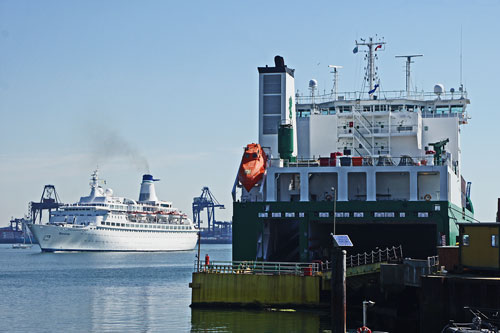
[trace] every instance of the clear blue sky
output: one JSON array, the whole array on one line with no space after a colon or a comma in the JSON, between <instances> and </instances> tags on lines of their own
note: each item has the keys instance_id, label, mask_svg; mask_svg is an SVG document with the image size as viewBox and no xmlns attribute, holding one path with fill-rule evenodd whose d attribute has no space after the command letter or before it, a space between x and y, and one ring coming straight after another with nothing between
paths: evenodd
<instances>
[{"instance_id":1,"label":"clear blue sky","mask_svg":"<svg viewBox=\"0 0 500 333\"><path fill-rule=\"evenodd\" d=\"M327 64L343 65L339 90L359 90L361 86L361 56L352 54L355 38L382 35L388 43L378 65L383 89L404 89L404 63L394 58L396 54L423 53L413 66L414 84L430 92L436 82L443 83L447 89L459 86L460 29L463 28L463 78L471 100L469 112L473 119L462 130L463 176L472 182L472 198L479 220L493 221L496 213L496 198L500 196L497 146L500 141L500 111L494 98L498 95L500 72L499 61L500 1L347 1L343 3L331 1L196 1L40 1L0 0L0 225L5 225L11 217L26 214L28 201L39 199L44 184L54 184L63 202L73 202L88 192L88 177L97 164L115 194L134 198L138 197L140 178L147 168L142 161L147 160L151 173L162 180L157 185L158 197L170 200L190 215L192 198L199 195L203 186L209 186L227 209L218 214L219 219L229 219L231 215L230 191L237 171L243 146L257 140L258 66L272 65L275 54L283 55L288 66L296 69L296 88L306 92L308 79L317 78L320 90L330 88L331 79Z\"/></svg>"}]
</instances>

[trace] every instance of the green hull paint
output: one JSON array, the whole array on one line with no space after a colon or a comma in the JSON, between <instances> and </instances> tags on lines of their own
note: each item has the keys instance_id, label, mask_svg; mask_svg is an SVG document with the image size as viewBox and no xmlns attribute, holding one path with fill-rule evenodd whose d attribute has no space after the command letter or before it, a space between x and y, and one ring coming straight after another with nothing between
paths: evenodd
<instances>
[{"instance_id":1,"label":"green hull paint","mask_svg":"<svg viewBox=\"0 0 500 333\"><path fill-rule=\"evenodd\" d=\"M368 246L397 246L404 242L403 251L417 257L423 257L435 254L435 246L444 244L455 245L458 234L457 222L474 222L472 213L466 210L464 214L461 209L446 201L379 201L375 202L357 201L337 202L337 213L349 213L349 217L336 217L337 233L347 232L353 238L357 240L354 250L366 251ZM321 237L321 249L326 247L328 235L333 231L333 202L233 202L233 260L250 260L261 259L258 255L258 243L264 232L264 223L273 224L273 228L275 243L283 229L292 222L298 223L298 250L293 244L289 244L287 251L293 250L297 251L296 261L307 261L313 259L311 252L311 238ZM373 212L382 213L394 213L394 217L375 217ZM296 217L285 217L285 213L294 213ZM259 217L259 213L267 213L269 217ZM364 217L354 217L354 213L362 213ZM276 213L281 213L281 217L277 217ZM327 213L330 217L322 217ZM279 241L286 243L287 239ZM351 254L358 253L351 250Z\"/></svg>"}]
</instances>

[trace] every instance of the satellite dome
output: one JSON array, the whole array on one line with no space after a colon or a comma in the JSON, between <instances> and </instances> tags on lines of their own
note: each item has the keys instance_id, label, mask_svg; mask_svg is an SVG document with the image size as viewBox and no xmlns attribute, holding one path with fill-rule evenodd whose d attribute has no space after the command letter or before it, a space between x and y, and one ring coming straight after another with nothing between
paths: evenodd
<instances>
[{"instance_id":1,"label":"satellite dome","mask_svg":"<svg viewBox=\"0 0 500 333\"><path fill-rule=\"evenodd\" d=\"M108 187L105 191L106 196L111 197L113 194L113 190L109 188Z\"/></svg>"},{"instance_id":2,"label":"satellite dome","mask_svg":"<svg viewBox=\"0 0 500 333\"><path fill-rule=\"evenodd\" d=\"M309 82L309 88L316 88L318 84L317 80L315 79L311 79Z\"/></svg>"},{"instance_id":3,"label":"satellite dome","mask_svg":"<svg viewBox=\"0 0 500 333\"><path fill-rule=\"evenodd\" d=\"M440 95L444 93L445 91L444 85L439 83L434 86L434 93L439 96Z\"/></svg>"}]
</instances>

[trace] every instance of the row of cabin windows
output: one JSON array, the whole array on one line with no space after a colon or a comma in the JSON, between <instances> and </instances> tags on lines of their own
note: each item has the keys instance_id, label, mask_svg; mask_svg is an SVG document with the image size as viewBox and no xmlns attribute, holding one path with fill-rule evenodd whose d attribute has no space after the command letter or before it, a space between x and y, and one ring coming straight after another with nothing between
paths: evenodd
<instances>
[{"instance_id":1,"label":"row of cabin windows","mask_svg":"<svg viewBox=\"0 0 500 333\"><path fill-rule=\"evenodd\" d=\"M391 218L398 217L403 218L407 217L406 212L373 212L370 216L377 218ZM428 212L416 212L411 215L421 218L427 218L432 215ZM346 218L351 217L351 212L336 212L335 215L337 217L341 217ZM324 213L318 212L315 216L322 217L327 217L334 215L330 213ZM365 217L364 212L353 212L352 217Z\"/></svg>"},{"instance_id":2,"label":"row of cabin windows","mask_svg":"<svg viewBox=\"0 0 500 333\"><path fill-rule=\"evenodd\" d=\"M154 230L149 230L131 229L117 229L105 227L104 227L100 229L109 230L118 230L121 232L136 232L151 233L158 232ZM164 232L172 232L171 230L167 230ZM181 233L178 231L176 231L176 233ZM183 232L187 232L187 229L186 231Z\"/></svg>"},{"instance_id":3,"label":"row of cabin windows","mask_svg":"<svg viewBox=\"0 0 500 333\"><path fill-rule=\"evenodd\" d=\"M370 216L377 218L396 218L394 217L404 218L407 216L406 212L373 212ZM335 212L335 217L344 218L354 217L357 218L361 218L365 217L365 212L353 212L351 216L351 212ZM286 212L283 214L280 212L272 212L270 216L274 218L289 217L296 217L296 214L291 212ZM322 218L327 218L334 215L332 212L316 212L314 216ZM414 212L413 215L419 218L428 218L433 214L428 212ZM268 217L269 215L267 212L257 214L260 217ZM304 217L304 213L302 212L298 214L298 217ZM435 210L441 210L435 208Z\"/></svg>"},{"instance_id":4,"label":"row of cabin windows","mask_svg":"<svg viewBox=\"0 0 500 333\"><path fill-rule=\"evenodd\" d=\"M155 225L151 224L147 225L143 224L138 225L132 224L123 223L107 222L101 222L101 225L111 226L128 227L132 227L136 228L139 227L153 229L157 229L178 230L187 230L192 229L188 226L179 226L159 225Z\"/></svg>"},{"instance_id":5,"label":"row of cabin windows","mask_svg":"<svg viewBox=\"0 0 500 333\"><path fill-rule=\"evenodd\" d=\"M498 235L493 234L492 236L491 234L491 247L499 247L499 244ZM465 234L462 236L463 246L469 246L470 244L470 235L466 234Z\"/></svg>"},{"instance_id":6,"label":"row of cabin windows","mask_svg":"<svg viewBox=\"0 0 500 333\"><path fill-rule=\"evenodd\" d=\"M427 113L443 114L454 113L459 113L463 112L463 105L439 105L434 108L433 106L400 105L365 105L361 107L363 112L380 112L389 111L393 112L400 111L411 111L409 112L420 110ZM332 115L337 113L347 113L352 112L352 107L351 105L323 108L318 109L322 115ZM312 114L310 109L297 109L298 115L300 117L308 117Z\"/></svg>"}]
</instances>

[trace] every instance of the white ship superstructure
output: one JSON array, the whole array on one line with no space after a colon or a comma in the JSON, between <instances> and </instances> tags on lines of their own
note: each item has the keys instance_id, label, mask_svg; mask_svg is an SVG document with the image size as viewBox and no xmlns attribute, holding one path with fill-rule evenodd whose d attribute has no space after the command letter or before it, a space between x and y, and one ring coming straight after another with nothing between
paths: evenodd
<instances>
[{"instance_id":1,"label":"white ship superstructure","mask_svg":"<svg viewBox=\"0 0 500 333\"><path fill-rule=\"evenodd\" d=\"M43 251L167 251L190 250L195 247L197 240L197 230L190 219L184 214L173 208L171 202L157 200L154 184L156 180L152 175L144 174L141 186L139 201L113 196L113 191L100 186L97 170L92 175L90 186L91 191L89 196L81 197L78 203L63 206L58 210L52 212L48 224L33 224L29 226Z\"/></svg>"}]
</instances>

